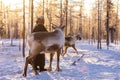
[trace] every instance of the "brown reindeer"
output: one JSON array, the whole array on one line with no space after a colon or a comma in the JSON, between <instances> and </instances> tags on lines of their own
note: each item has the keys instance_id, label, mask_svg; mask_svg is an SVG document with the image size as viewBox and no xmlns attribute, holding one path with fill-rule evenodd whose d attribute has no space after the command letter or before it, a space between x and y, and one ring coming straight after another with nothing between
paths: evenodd
<instances>
[{"instance_id":1,"label":"brown reindeer","mask_svg":"<svg viewBox=\"0 0 120 80\"><path fill-rule=\"evenodd\" d=\"M78 55L78 52L76 48L75 49L75 44L76 40L81 40L81 39L80 35L73 35L71 36L66 36L65 39L65 43L64 48L65 46L65 51L62 55L63 57L66 53L68 48L71 47L75 50Z\"/></svg>"},{"instance_id":2,"label":"brown reindeer","mask_svg":"<svg viewBox=\"0 0 120 80\"><path fill-rule=\"evenodd\" d=\"M30 54L26 59L25 65L24 67L23 76L27 77L25 76L27 76L27 71L28 63L33 60L35 59L35 57L38 53L42 53L42 52L46 53L50 53L50 62L48 70L51 71L52 69L52 65L51 67L52 62L53 54L51 54L57 52L57 64L56 71L60 71L59 62L61 48L62 48L65 42L64 32L63 34L62 29L65 27L61 25L58 27L52 27L56 30L53 32L37 32L33 33L28 36L28 43L30 50ZM33 68L35 72L35 76L36 75L39 73L35 70L35 66L33 64Z\"/></svg>"}]
</instances>

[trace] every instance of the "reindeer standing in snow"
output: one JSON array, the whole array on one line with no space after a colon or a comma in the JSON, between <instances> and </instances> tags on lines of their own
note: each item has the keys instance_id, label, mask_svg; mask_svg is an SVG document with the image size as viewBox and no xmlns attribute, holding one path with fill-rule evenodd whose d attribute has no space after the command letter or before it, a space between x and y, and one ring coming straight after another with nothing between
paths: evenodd
<instances>
[{"instance_id":1,"label":"reindeer standing in snow","mask_svg":"<svg viewBox=\"0 0 120 80\"><path fill-rule=\"evenodd\" d=\"M53 53L57 52L57 64L56 71L60 71L59 65L59 61L61 50L61 49L63 46L65 42L65 40L64 33L62 31L64 27L65 26L60 25L59 27L56 26L52 27L56 30L53 32L37 32L33 33L28 36L28 43L30 50L30 54L26 59L25 65L24 67L23 76L27 77L25 76L27 76L27 71L28 63L35 58L35 57L38 53L42 53L42 52L46 53L50 53L50 62L48 70L51 71L52 69L51 63L52 64ZM38 73L35 69L34 65L33 64L33 69L34 69L36 76Z\"/></svg>"},{"instance_id":2,"label":"reindeer standing in snow","mask_svg":"<svg viewBox=\"0 0 120 80\"><path fill-rule=\"evenodd\" d=\"M71 47L75 50L78 55L78 52L76 48L75 49L75 44L76 40L81 40L81 36L78 34L76 35L66 36L65 39L65 43L64 48L65 46L65 51L62 55L63 57L66 53L68 48Z\"/></svg>"}]
</instances>

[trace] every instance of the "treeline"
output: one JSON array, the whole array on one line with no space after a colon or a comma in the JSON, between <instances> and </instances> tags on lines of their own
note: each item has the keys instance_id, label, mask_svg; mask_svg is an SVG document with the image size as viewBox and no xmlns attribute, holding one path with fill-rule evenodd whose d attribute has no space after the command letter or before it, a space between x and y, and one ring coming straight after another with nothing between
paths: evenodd
<instances>
[{"instance_id":1,"label":"treeline","mask_svg":"<svg viewBox=\"0 0 120 80\"><path fill-rule=\"evenodd\" d=\"M55 0L41 0L37 2L33 0L33 7L32 9L31 6L32 0L29 0L29 4L25 4L25 33L26 37L27 35L31 30L30 24L32 24L31 19L34 19L33 20L33 27L34 27L36 19L40 16L43 15L45 19L45 24L46 28L50 31L52 31L52 27L51 29L52 23L59 25L62 24L66 25L65 31L65 35L71 34L75 34L79 32L82 36L83 39L98 40L100 44L101 39L104 39L108 41L109 42L114 42L118 40L119 40L120 36L119 21L120 21L119 16L119 0L95 0L94 3L90 9L89 14L88 12L85 8L85 0L78 0L74 1L70 0L59 0L61 1ZM0 10L1 10L0 19L0 26L2 29L3 27L5 32L4 35L5 38L10 38L12 35L12 38L22 38L23 28L23 9L18 7L15 8L17 9L11 10L12 9L8 6L2 6ZM32 12L33 14L33 18L31 18ZM0 5L5 5L1 3ZM30 10L34 9L33 10L33 11Z\"/></svg>"}]
</instances>

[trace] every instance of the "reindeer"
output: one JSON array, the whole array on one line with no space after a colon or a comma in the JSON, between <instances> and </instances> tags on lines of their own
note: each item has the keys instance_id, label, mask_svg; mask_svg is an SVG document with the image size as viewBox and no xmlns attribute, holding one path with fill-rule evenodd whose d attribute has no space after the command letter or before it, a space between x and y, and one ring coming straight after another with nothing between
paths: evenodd
<instances>
[{"instance_id":1,"label":"reindeer","mask_svg":"<svg viewBox=\"0 0 120 80\"><path fill-rule=\"evenodd\" d=\"M63 57L66 53L68 48L71 47L75 50L78 55L78 52L76 48L75 49L75 44L76 40L81 40L81 38L79 34L76 35L66 36L65 39L65 43L64 48L65 46L65 51L62 55Z\"/></svg>"},{"instance_id":2,"label":"reindeer","mask_svg":"<svg viewBox=\"0 0 120 80\"><path fill-rule=\"evenodd\" d=\"M26 59L25 65L24 67L23 76L25 77L28 75L26 74L27 72L28 63L34 59L36 55L40 52L40 53L44 52L45 53L50 53L50 62L48 70L51 71L52 69L52 65L51 67L53 55L56 51L57 53L57 60L56 71L60 71L59 62L61 48L62 48L65 42L65 40L64 33L62 31L65 26L62 25L58 26L54 26L56 25L52 26L55 31L51 32L37 32L33 33L28 36L28 43L30 50L30 54ZM36 76L38 73L35 69L35 68L33 64L33 69L35 73Z\"/></svg>"}]
</instances>

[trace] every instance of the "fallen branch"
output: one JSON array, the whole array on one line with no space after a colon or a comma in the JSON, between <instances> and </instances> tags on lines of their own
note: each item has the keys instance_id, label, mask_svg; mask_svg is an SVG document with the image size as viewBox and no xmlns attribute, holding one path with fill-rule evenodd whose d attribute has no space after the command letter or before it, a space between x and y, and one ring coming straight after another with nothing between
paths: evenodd
<instances>
[{"instance_id":1,"label":"fallen branch","mask_svg":"<svg viewBox=\"0 0 120 80\"><path fill-rule=\"evenodd\" d=\"M72 65L76 65L76 62L81 60L81 58L83 58L85 54L81 54L83 55L78 59L72 63Z\"/></svg>"}]
</instances>

